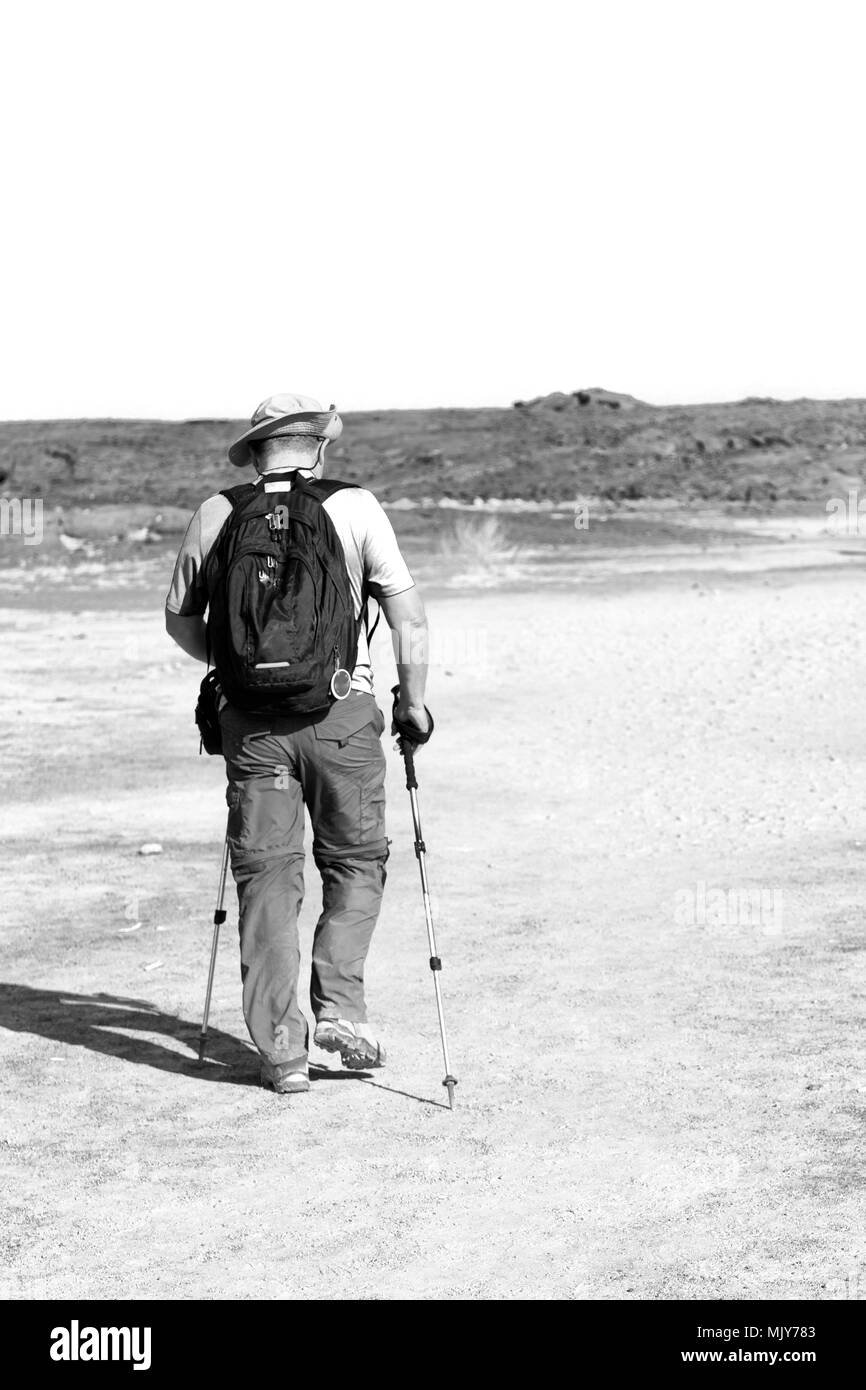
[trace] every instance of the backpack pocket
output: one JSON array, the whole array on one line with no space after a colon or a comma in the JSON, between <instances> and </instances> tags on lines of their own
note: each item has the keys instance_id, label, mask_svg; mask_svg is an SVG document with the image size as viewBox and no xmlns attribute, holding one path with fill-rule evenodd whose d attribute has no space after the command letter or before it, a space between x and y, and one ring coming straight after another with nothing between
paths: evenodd
<instances>
[{"instance_id":1,"label":"backpack pocket","mask_svg":"<svg viewBox=\"0 0 866 1390\"><path fill-rule=\"evenodd\" d=\"M314 574L304 557L292 553L277 557L271 552L247 550L236 557L227 577L227 603L232 661L242 687L252 690L264 686L303 689L308 681L307 668L314 653L317 634L316 591Z\"/></svg>"}]
</instances>

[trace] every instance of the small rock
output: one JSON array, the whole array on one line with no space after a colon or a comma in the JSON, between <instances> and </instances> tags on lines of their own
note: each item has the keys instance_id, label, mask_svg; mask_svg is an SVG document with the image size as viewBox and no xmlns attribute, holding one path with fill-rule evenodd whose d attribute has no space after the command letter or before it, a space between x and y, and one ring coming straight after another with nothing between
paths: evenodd
<instances>
[{"instance_id":1,"label":"small rock","mask_svg":"<svg viewBox=\"0 0 866 1390\"><path fill-rule=\"evenodd\" d=\"M162 853L162 845L156 842L149 842L142 845L139 850L139 855L150 855Z\"/></svg>"}]
</instances>

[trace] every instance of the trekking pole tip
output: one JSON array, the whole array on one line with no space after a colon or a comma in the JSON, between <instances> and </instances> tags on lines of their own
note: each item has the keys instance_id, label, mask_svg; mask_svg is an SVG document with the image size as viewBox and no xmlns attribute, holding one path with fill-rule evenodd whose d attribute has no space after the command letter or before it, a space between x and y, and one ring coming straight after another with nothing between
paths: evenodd
<instances>
[{"instance_id":1,"label":"trekking pole tip","mask_svg":"<svg viewBox=\"0 0 866 1390\"><path fill-rule=\"evenodd\" d=\"M449 1110L454 1110L454 1089L458 1083L456 1078L449 1074L444 1080L442 1084L446 1087L448 1095Z\"/></svg>"}]
</instances>

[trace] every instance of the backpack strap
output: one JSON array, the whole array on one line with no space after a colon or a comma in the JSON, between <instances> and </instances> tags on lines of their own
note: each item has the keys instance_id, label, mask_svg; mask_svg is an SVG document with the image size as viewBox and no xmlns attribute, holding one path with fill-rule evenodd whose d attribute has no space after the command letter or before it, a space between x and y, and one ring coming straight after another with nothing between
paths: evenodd
<instances>
[{"instance_id":1,"label":"backpack strap","mask_svg":"<svg viewBox=\"0 0 866 1390\"><path fill-rule=\"evenodd\" d=\"M322 502L339 491L350 488L359 488L362 484L328 479L302 480L304 485L315 491ZM369 618L369 600L371 596L365 581L362 585L362 609L368 646L379 622L382 610L377 600L378 609L376 617L371 628Z\"/></svg>"},{"instance_id":2,"label":"backpack strap","mask_svg":"<svg viewBox=\"0 0 866 1390\"><path fill-rule=\"evenodd\" d=\"M382 607L381 603L377 598L377 614L371 628L369 624L369 609L368 607L370 595L366 589L366 584L364 588L365 608L365 624L368 649L369 650L370 643L378 625L382 614Z\"/></svg>"},{"instance_id":3,"label":"backpack strap","mask_svg":"<svg viewBox=\"0 0 866 1390\"><path fill-rule=\"evenodd\" d=\"M358 483L327 479L309 480L302 480L303 485L313 490L322 502L341 490L361 487Z\"/></svg>"},{"instance_id":4,"label":"backpack strap","mask_svg":"<svg viewBox=\"0 0 866 1390\"><path fill-rule=\"evenodd\" d=\"M246 499L256 488L256 484L250 483L243 483L230 488L221 490L219 495L224 497L230 502L233 512L240 503Z\"/></svg>"},{"instance_id":5,"label":"backpack strap","mask_svg":"<svg viewBox=\"0 0 866 1390\"><path fill-rule=\"evenodd\" d=\"M232 524L235 512L239 506L256 492L256 485L251 483L243 483L230 488L221 490L218 495L222 496L229 502L231 509L229 515L224 521L219 533L204 559L206 585L210 594L211 588L211 576L213 572L214 557L220 542ZM207 652L208 670L210 667L210 645L208 637L207 642Z\"/></svg>"}]
</instances>

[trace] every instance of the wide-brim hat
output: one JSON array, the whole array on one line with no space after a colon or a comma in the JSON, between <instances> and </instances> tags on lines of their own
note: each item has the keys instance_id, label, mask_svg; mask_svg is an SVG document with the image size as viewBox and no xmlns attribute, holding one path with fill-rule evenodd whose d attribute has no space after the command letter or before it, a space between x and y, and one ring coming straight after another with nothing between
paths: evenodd
<instances>
[{"instance_id":1,"label":"wide-brim hat","mask_svg":"<svg viewBox=\"0 0 866 1390\"><path fill-rule=\"evenodd\" d=\"M279 394L268 398L257 407L251 418L251 427L229 448L228 457L233 466L242 467L255 461L250 445L269 437L306 436L328 441L338 438L342 431L342 422L333 404L326 412L318 401L311 397L289 394Z\"/></svg>"}]
</instances>

